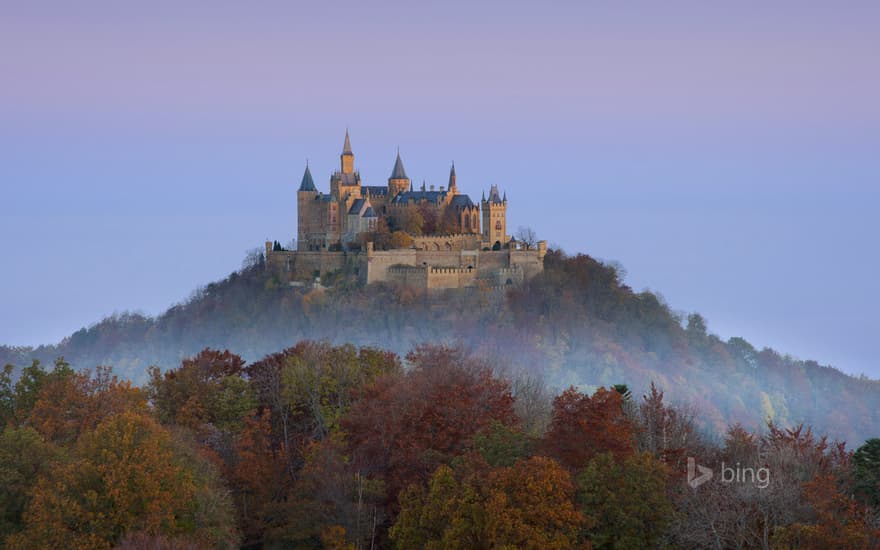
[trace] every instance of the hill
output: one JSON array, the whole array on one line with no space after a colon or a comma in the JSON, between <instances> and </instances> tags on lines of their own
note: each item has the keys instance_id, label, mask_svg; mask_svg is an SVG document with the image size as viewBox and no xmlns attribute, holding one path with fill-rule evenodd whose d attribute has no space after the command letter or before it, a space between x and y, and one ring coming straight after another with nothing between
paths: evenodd
<instances>
[{"instance_id":1,"label":"hill","mask_svg":"<svg viewBox=\"0 0 880 550\"><path fill-rule=\"evenodd\" d=\"M328 289L289 288L257 264L194 292L190 298L155 318L129 313L112 316L76 332L58 344L33 348L0 347L0 364L27 365L34 359L47 363L62 355L77 369L109 364L121 376L143 384L148 365L172 368L204 348L229 349L251 362L305 339L376 346L403 354L420 343L457 343L491 360L496 366L519 376L538 377L557 389L573 385L585 391L625 382L637 396L647 391L652 380L672 400L693 405L703 426L719 433L736 421L750 428L761 428L768 419L783 427L802 423L855 445L875 435L880 421L880 381L854 377L828 366L783 355L771 349L758 350L740 337L724 341L707 331L706 321L696 313L682 319L652 292L636 292L622 283L616 269L585 255L567 256L558 250L547 254L544 273L520 287L506 291L452 291L438 296L387 285L358 286L350 273L336 273L324 279Z\"/></svg>"}]
</instances>

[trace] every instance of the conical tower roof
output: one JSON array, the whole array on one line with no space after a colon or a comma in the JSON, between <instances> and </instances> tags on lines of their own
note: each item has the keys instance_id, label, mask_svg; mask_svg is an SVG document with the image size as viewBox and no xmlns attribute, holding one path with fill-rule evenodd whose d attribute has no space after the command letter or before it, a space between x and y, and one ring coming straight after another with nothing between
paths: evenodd
<instances>
[{"instance_id":1,"label":"conical tower roof","mask_svg":"<svg viewBox=\"0 0 880 550\"><path fill-rule=\"evenodd\" d=\"M308 163L307 165L298 191L317 191L309 168Z\"/></svg>"},{"instance_id":2,"label":"conical tower roof","mask_svg":"<svg viewBox=\"0 0 880 550\"><path fill-rule=\"evenodd\" d=\"M396 159L393 170L389 179L409 179L405 171L400 155L398 150L398 153Z\"/></svg>"},{"instance_id":3,"label":"conical tower roof","mask_svg":"<svg viewBox=\"0 0 880 550\"><path fill-rule=\"evenodd\" d=\"M348 129L346 129L343 150L342 154L345 155L353 155L353 154L350 141Z\"/></svg>"}]
</instances>

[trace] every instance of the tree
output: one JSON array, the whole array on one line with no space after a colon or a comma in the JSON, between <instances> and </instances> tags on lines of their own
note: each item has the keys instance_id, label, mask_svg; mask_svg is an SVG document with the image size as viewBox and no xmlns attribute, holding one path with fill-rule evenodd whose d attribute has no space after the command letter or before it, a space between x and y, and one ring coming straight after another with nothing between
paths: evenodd
<instances>
[{"instance_id":1,"label":"tree","mask_svg":"<svg viewBox=\"0 0 880 550\"><path fill-rule=\"evenodd\" d=\"M349 436L349 446L354 466L362 475L385 480L390 504L394 503L399 492L412 482L424 482L438 466L471 449L474 436L495 421L509 426L516 423L509 383L495 377L488 365L469 356L462 349L440 346L420 346L406 356L411 368L402 376L385 376L361 391L340 426Z\"/></svg>"},{"instance_id":2,"label":"tree","mask_svg":"<svg viewBox=\"0 0 880 550\"><path fill-rule=\"evenodd\" d=\"M205 488L221 491L219 484L209 483L191 461L195 455L188 456L177 449L168 431L147 417L129 411L109 418L79 440L70 459L54 465L47 474L38 480L24 514L25 530L7 539L9 548L110 548L127 534L141 532L149 535L186 536L210 547L233 547L238 540L230 526L232 516L229 500L217 493L206 499Z\"/></svg>"},{"instance_id":3,"label":"tree","mask_svg":"<svg viewBox=\"0 0 880 550\"><path fill-rule=\"evenodd\" d=\"M578 499L584 514L594 519L594 525L588 532L595 548L649 548L658 546L673 515L673 507L667 496L669 472L666 466L649 453L636 453L617 463L611 453L604 453L593 458L577 479L580 490Z\"/></svg>"},{"instance_id":4,"label":"tree","mask_svg":"<svg viewBox=\"0 0 880 550\"><path fill-rule=\"evenodd\" d=\"M146 412L146 395L138 388L132 388L129 381L121 381L114 375L110 367L97 367L94 372L87 370L76 372L64 370L63 374L53 371L42 383L27 421L32 426L46 439L57 444L66 444L73 443L84 433L91 431L106 418L127 411Z\"/></svg>"},{"instance_id":5,"label":"tree","mask_svg":"<svg viewBox=\"0 0 880 550\"><path fill-rule=\"evenodd\" d=\"M456 549L519 548L542 549L564 549L578 547L579 531L588 524L573 504L574 486L567 471L550 458L534 457L522 460L509 467L503 467L484 472L480 465L466 462L455 468L440 466L430 479L427 491L417 484L410 485L401 496L401 512L390 533L392 540L397 548Z\"/></svg>"},{"instance_id":6,"label":"tree","mask_svg":"<svg viewBox=\"0 0 880 550\"><path fill-rule=\"evenodd\" d=\"M515 236L518 242L520 242L527 250L535 248L537 245L537 236L534 230L530 227L526 227L520 226L517 230Z\"/></svg>"},{"instance_id":7,"label":"tree","mask_svg":"<svg viewBox=\"0 0 880 550\"><path fill-rule=\"evenodd\" d=\"M595 455L609 451L616 459L621 460L633 452L634 427L632 422L623 412L623 396L616 391L600 388L591 396L584 395L571 387L554 399L552 418L550 427L543 440L543 446L547 453L574 471L582 470Z\"/></svg>"},{"instance_id":8,"label":"tree","mask_svg":"<svg viewBox=\"0 0 880 550\"><path fill-rule=\"evenodd\" d=\"M862 501L866 504L876 508L880 508L880 438L873 438L868 440L853 453L852 461L855 469L855 485L856 491Z\"/></svg>"},{"instance_id":9,"label":"tree","mask_svg":"<svg viewBox=\"0 0 880 550\"><path fill-rule=\"evenodd\" d=\"M244 427L237 436L234 445L234 462L229 468L228 480L233 492L238 520L246 545L263 543L266 532L279 527L283 516L284 502L288 495L291 484L291 476L289 472L289 449L273 437L271 423L271 411L265 408L262 413L248 417L244 420Z\"/></svg>"},{"instance_id":10,"label":"tree","mask_svg":"<svg viewBox=\"0 0 880 550\"><path fill-rule=\"evenodd\" d=\"M876 548L880 537L880 528L871 524L866 511L856 500L840 492L838 488L838 481L833 474L823 474L806 484L804 496L814 511L815 517L814 521L808 523L800 522L777 527L773 536L774 547L820 549L830 548L851 549Z\"/></svg>"},{"instance_id":11,"label":"tree","mask_svg":"<svg viewBox=\"0 0 880 550\"><path fill-rule=\"evenodd\" d=\"M409 248L413 245L413 241L412 237L408 234L402 231L394 231L391 235L390 242L391 248L396 249L405 248Z\"/></svg>"},{"instance_id":12,"label":"tree","mask_svg":"<svg viewBox=\"0 0 880 550\"><path fill-rule=\"evenodd\" d=\"M161 421L168 424L173 423L200 431L213 427L227 429L241 424L241 419L256 405L248 384L242 377L244 362L239 356L227 351L210 350L206 348L194 357L183 360L181 367L162 373L156 366L149 369L150 381L147 386L147 391Z\"/></svg>"},{"instance_id":13,"label":"tree","mask_svg":"<svg viewBox=\"0 0 880 550\"><path fill-rule=\"evenodd\" d=\"M55 449L44 441L36 431L28 427L6 427L0 435L0 542L22 528L22 514L28 501L30 493L38 478L45 474L56 453Z\"/></svg>"}]
</instances>

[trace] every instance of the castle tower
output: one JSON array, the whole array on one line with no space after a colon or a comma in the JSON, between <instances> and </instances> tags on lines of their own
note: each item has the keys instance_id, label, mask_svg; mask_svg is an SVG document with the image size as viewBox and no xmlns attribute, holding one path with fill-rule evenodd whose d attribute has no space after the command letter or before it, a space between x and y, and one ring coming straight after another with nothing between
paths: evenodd
<instances>
[{"instance_id":1,"label":"castle tower","mask_svg":"<svg viewBox=\"0 0 880 550\"><path fill-rule=\"evenodd\" d=\"M456 173L455 172L454 161L451 167L449 178L448 186L448 190L450 195L457 195Z\"/></svg>"},{"instance_id":2,"label":"castle tower","mask_svg":"<svg viewBox=\"0 0 880 550\"><path fill-rule=\"evenodd\" d=\"M317 192L309 167L307 163L301 183L297 193L297 213L298 217L297 246L298 250L308 250L308 234L312 231L309 227L310 220L312 215L311 211Z\"/></svg>"},{"instance_id":3,"label":"castle tower","mask_svg":"<svg viewBox=\"0 0 880 550\"><path fill-rule=\"evenodd\" d=\"M403 166L399 151L398 151L395 163L391 175L388 180L388 196L393 197L398 194L409 190L411 186L411 181L408 177Z\"/></svg>"},{"instance_id":4,"label":"castle tower","mask_svg":"<svg viewBox=\"0 0 880 550\"><path fill-rule=\"evenodd\" d=\"M507 244L510 239L506 232L506 210L507 202L506 191L502 199L496 185L492 185L488 199L484 195L481 202L483 233L483 240L493 249L500 248Z\"/></svg>"},{"instance_id":5,"label":"castle tower","mask_svg":"<svg viewBox=\"0 0 880 550\"><path fill-rule=\"evenodd\" d=\"M348 130L346 128L343 150L340 157L341 161L341 172L344 174L352 174L354 171L354 157L351 146Z\"/></svg>"}]
</instances>

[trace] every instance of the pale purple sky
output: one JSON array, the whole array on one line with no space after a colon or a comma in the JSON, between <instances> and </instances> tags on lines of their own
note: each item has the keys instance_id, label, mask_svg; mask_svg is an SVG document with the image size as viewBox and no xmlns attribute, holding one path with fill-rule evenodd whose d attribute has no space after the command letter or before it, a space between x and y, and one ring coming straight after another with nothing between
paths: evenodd
<instances>
[{"instance_id":1,"label":"pale purple sky","mask_svg":"<svg viewBox=\"0 0 880 550\"><path fill-rule=\"evenodd\" d=\"M508 191L510 226L527 225L565 249L623 263L630 286L660 291L675 310L702 312L713 331L835 365L845 371L880 376L874 343L880 328L880 257L877 240L880 230L880 5L876 2L605 2L442 2L430 7L418 2L6 2L0 5L0 242L5 260L0 268L0 344L50 343L117 310L158 313L196 288L237 268L246 250L268 238L286 241L295 235L295 193L306 157L321 190L336 166L346 125L350 128L357 165L368 185L385 184L398 146L410 177L444 185L450 161L455 160L460 186L476 198L493 183Z\"/></svg>"}]
</instances>

